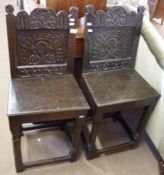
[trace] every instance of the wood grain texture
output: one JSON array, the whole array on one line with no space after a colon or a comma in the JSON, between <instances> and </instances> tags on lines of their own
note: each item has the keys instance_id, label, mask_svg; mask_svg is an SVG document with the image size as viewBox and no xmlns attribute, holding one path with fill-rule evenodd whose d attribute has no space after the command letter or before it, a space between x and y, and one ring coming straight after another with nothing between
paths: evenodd
<instances>
[{"instance_id":1,"label":"wood grain texture","mask_svg":"<svg viewBox=\"0 0 164 175\"><path fill-rule=\"evenodd\" d=\"M96 106L101 107L106 106L119 105L123 103L127 103L140 101L139 102L139 103L148 99L150 104L151 103L151 99L155 98L159 95L157 93L136 71L132 72L125 71L121 70L117 71L102 71L98 72L84 73L83 76L85 82L96 104Z\"/></svg>"},{"instance_id":2,"label":"wood grain texture","mask_svg":"<svg viewBox=\"0 0 164 175\"><path fill-rule=\"evenodd\" d=\"M49 78L25 78L15 79L11 80L9 92L9 103L8 110L9 108L8 114L9 116L22 115L38 114L45 113L51 113L56 112L65 111L84 110L88 108L88 105L73 76L71 75L67 75L63 76L54 78L53 77Z\"/></svg>"}]
</instances>

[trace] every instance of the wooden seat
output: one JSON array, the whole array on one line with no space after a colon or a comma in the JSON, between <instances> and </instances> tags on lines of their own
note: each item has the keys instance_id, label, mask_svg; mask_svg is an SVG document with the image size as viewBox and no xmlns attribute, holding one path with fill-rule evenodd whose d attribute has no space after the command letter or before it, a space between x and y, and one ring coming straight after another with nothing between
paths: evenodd
<instances>
[{"instance_id":1,"label":"wooden seat","mask_svg":"<svg viewBox=\"0 0 164 175\"><path fill-rule=\"evenodd\" d=\"M130 105L132 108L138 101L138 105L143 103L147 104L151 103L151 100L155 98L157 94L156 92L136 71L132 72L131 72L120 70L116 71L106 71L98 72L84 73L83 76L85 82L90 93L93 98L95 105L102 108L105 107L110 106L106 110L110 111L110 107L113 107L112 110L113 112L115 108L121 110L122 107L123 111L126 107L126 105L128 109ZM120 104L124 104L121 108Z\"/></svg>"},{"instance_id":2,"label":"wooden seat","mask_svg":"<svg viewBox=\"0 0 164 175\"><path fill-rule=\"evenodd\" d=\"M73 76L73 62L72 58L74 53L74 45L75 35L72 31L76 28L77 8L71 8L69 16L66 12L56 13L49 9L43 8L39 8L32 11L30 15L23 11L18 12L16 16L13 14L14 8L9 4L6 8L7 15L6 16L7 22L8 38L10 62L11 74L11 78L9 92L8 113L10 129L12 134L16 171L20 172L27 168L57 162L68 160L73 161L77 160L80 140L81 128L84 118L89 108L88 104ZM65 127L65 132L70 139L71 146L69 154L64 156L54 158L46 160L41 160L33 162L23 162L21 150L21 140L22 132L25 131L24 124L29 123L40 123L54 122L67 126L70 120L74 122L74 135L70 134L67 127ZM32 129L36 129L36 127L31 127Z\"/></svg>"},{"instance_id":3,"label":"wooden seat","mask_svg":"<svg viewBox=\"0 0 164 175\"><path fill-rule=\"evenodd\" d=\"M123 8L118 6L110 8L106 12L102 11L98 11L94 14L93 6L87 6L86 20L85 25L85 33L84 38L85 38L83 70L81 82L81 86L86 97L92 109L92 123L91 132L85 127L84 134L87 145L87 158L91 159L98 156L103 153L108 153L123 150L136 145L145 126L149 116L159 96L159 95L138 73L134 70L136 54L142 21L143 13L143 8L139 6L137 14L136 12L127 13ZM106 120L106 116L111 116L114 120L113 125L119 122L128 135L129 141L123 142L115 145L103 147L99 149L96 143L102 125ZM142 115L137 125L136 129L132 130L131 126L129 126L127 121L122 116L122 111L133 109L140 109L138 108L144 109L141 115ZM132 115L130 118L134 118ZM105 136L108 133L104 133Z\"/></svg>"},{"instance_id":4,"label":"wooden seat","mask_svg":"<svg viewBox=\"0 0 164 175\"><path fill-rule=\"evenodd\" d=\"M8 110L9 108L8 115L10 116L21 115L25 115L45 113L63 112L66 111L71 112L75 110L85 110L88 106L85 99L78 86L73 76L71 75L63 75L65 76L57 77L50 77L42 78L38 77L34 78L26 78L12 79L9 91L9 103ZM68 115L65 118L73 117ZM62 92L61 90L62 87Z\"/></svg>"}]
</instances>

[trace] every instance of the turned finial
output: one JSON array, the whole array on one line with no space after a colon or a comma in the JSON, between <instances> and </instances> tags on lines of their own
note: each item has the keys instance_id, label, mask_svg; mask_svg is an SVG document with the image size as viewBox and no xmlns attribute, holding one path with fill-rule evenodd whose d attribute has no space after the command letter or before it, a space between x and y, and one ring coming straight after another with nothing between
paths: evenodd
<instances>
[{"instance_id":1,"label":"turned finial","mask_svg":"<svg viewBox=\"0 0 164 175\"><path fill-rule=\"evenodd\" d=\"M145 10L145 7L144 6L140 6L137 8L137 12L143 14Z\"/></svg>"},{"instance_id":2,"label":"turned finial","mask_svg":"<svg viewBox=\"0 0 164 175\"><path fill-rule=\"evenodd\" d=\"M94 12L94 6L92 5L87 5L86 8L86 12L89 14L93 14Z\"/></svg>"},{"instance_id":3,"label":"turned finial","mask_svg":"<svg viewBox=\"0 0 164 175\"><path fill-rule=\"evenodd\" d=\"M8 15L12 15L14 11L14 7L11 5L6 5L5 9Z\"/></svg>"},{"instance_id":4,"label":"turned finial","mask_svg":"<svg viewBox=\"0 0 164 175\"><path fill-rule=\"evenodd\" d=\"M77 16L78 15L78 11L79 11L78 7L74 6L70 7L70 12L73 16Z\"/></svg>"}]
</instances>

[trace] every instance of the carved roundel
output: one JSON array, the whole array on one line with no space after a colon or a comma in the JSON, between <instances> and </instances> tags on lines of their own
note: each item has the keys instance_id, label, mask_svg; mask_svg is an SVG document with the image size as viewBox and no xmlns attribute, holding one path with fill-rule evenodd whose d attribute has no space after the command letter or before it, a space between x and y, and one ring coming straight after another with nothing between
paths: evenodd
<instances>
[{"instance_id":1,"label":"carved roundel","mask_svg":"<svg viewBox=\"0 0 164 175\"><path fill-rule=\"evenodd\" d=\"M104 41L104 48L106 53L110 55L111 55L118 51L118 48L120 48L120 42L118 37L116 36L109 37L111 36L107 37Z\"/></svg>"},{"instance_id":2,"label":"carved roundel","mask_svg":"<svg viewBox=\"0 0 164 175\"><path fill-rule=\"evenodd\" d=\"M119 34L117 33L115 34L111 32L102 32L94 34L93 35L89 40L90 40L90 49L89 49L91 60L98 60L113 59L121 57L121 48L122 50L121 43L121 39Z\"/></svg>"},{"instance_id":3,"label":"carved roundel","mask_svg":"<svg viewBox=\"0 0 164 175\"><path fill-rule=\"evenodd\" d=\"M36 53L38 57L43 57L41 58L46 57L47 57L52 54L53 55L55 55L55 50L53 45L54 44L50 42L52 41L42 40L38 40L40 41L36 41L36 47L35 45L36 51Z\"/></svg>"}]
</instances>

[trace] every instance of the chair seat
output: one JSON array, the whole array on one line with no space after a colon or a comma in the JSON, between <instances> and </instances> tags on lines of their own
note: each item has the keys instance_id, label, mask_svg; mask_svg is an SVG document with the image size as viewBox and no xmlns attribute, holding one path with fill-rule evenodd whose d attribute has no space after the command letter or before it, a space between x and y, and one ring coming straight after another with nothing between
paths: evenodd
<instances>
[{"instance_id":1,"label":"chair seat","mask_svg":"<svg viewBox=\"0 0 164 175\"><path fill-rule=\"evenodd\" d=\"M26 115L36 114L51 113L64 111L83 110L89 109L89 108L88 104L83 95L80 89L73 76L71 75L63 75L65 76L55 77L49 77L43 78L39 77L35 78L22 78L12 79L10 84L9 95L8 116L22 115L22 114Z\"/></svg>"},{"instance_id":2,"label":"chair seat","mask_svg":"<svg viewBox=\"0 0 164 175\"><path fill-rule=\"evenodd\" d=\"M130 72L122 70L117 70L115 71L108 71L94 72L84 73L83 75L83 79L85 83L85 85L89 91L91 97L95 105L99 107L108 106L126 103L137 102L147 101L151 103L151 99L153 99L159 97L159 94L141 77L136 71Z\"/></svg>"}]
</instances>

